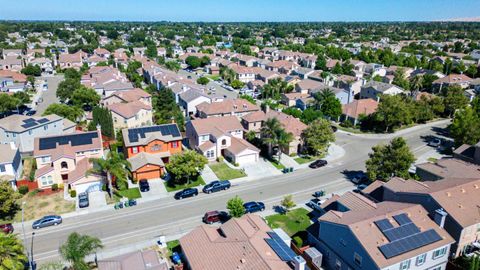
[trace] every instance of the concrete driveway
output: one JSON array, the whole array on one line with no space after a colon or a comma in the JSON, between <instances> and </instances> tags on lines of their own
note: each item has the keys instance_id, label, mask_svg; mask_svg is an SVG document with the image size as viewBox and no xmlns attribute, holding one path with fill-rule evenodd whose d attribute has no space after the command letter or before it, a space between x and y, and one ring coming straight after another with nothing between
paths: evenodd
<instances>
[{"instance_id":1,"label":"concrete driveway","mask_svg":"<svg viewBox=\"0 0 480 270\"><path fill-rule=\"evenodd\" d=\"M150 191L146 192L141 192L142 198L142 200L152 200L161 198L169 196L168 195L168 193L164 185L164 180L160 179L152 179L148 181L150 186Z\"/></svg>"},{"instance_id":2,"label":"concrete driveway","mask_svg":"<svg viewBox=\"0 0 480 270\"><path fill-rule=\"evenodd\" d=\"M241 166L245 171L248 180L253 180L261 178L269 177L275 175L282 175L283 173L272 165L269 161L261 157L260 157L258 161L253 163L248 164Z\"/></svg>"},{"instance_id":3,"label":"concrete driveway","mask_svg":"<svg viewBox=\"0 0 480 270\"><path fill-rule=\"evenodd\" d=\"M94 192L89 192L88 196L89 200L89 206L84 208L79 208L78 203L78 197L76 200L76 204L77 210L87 210L91 209L93 210L99 208L105 207L107 205L105 192L101 191L92 191Z\"/></svg>"}]
</instances>

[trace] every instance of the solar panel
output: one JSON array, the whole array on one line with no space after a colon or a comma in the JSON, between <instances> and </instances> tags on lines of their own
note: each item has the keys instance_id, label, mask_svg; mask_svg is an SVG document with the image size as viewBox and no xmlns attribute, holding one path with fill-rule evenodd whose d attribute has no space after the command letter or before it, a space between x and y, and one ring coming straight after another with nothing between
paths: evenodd
<instances>
[{"instance_id":1,"label":"solar panel","mask_svg":"<svg viewBox=\"0 0 480 270\"><path fill-rule=\"evenodd\" d=\"M386 230L394 228L393 227L393 226L388 219L384 219L373 222L376 224L376 225L382 232Z\"/></svg>"},{"instance_id":2,"label":"solar panel","mask_svg":"<svg viewBox=\"0 0 480 270\"><path fill-rule=\"evenodd\" d=\"M37 123L33 122L29 122L20 126L24 128L29 128L37 125Z\"/></svg>"},{"instance_id":3,"label":"solar panel","mask_svg":"<svg viewBox=\"0 0 480 270\"><path fill-rule=\"evenodd\" d=\"M38 123L44 123L50 121L48 119L44 118L37 120Z\"/></svg>"},{"instance_id":4,"label":"solar panel","mask_svg":"<svg viewBox=\"0 0 480 270\"><path fill-rule=\"evenodd\" d=\"M426 231L417 233L390 243L380 246L379 248L383 255L388 259L402 254L410 251L427 245L441 240L443 238L433 229L431 229Z\"/></svg>"},{"instance_id":5,"label":"solar panel","mask_svg":"<svg viewBox=\"0 0 480 270\"><path fill-rule=\"evenodd\" d=\"M98 132L92 132L90 133L85 133L69 135L55 137L41 138L39 141L39 150L43 150L52 149L56 148L57 143L60 145L64 145L71 144L72 146L76 146L90 144L92 143L94 138L98 138Z\"/></svg>"},{"instance_id":6,"label":"solar panel","mask_svg":"<svg viewBox=\"0 0 480 270\"><path fill-rule=\"evenodd\" d=\"M139 137L144 139L145 138L146 138L148 133L159 132L164 136L166 136L170 135L174 137L179 137L180 133L176 124L167 124L165 125L161 125L148 127L129 129L128 132L128 137L130 142L138 142Z\"/></svg>"},{"instance_id":7,"label":"solar panel","mask_svg":"<svg viewBox=\"0 0 480 270\"><path fill-rule=\"evenodd\" d=\"M393 216L393 217L397 223L401 226L409 223L412 223L411 219L405 214L403 214L405 213L401 214Z\"/></svg>"},{"instance_id":8,"label":"solar panel","mask_svg":"<svg viewBox=\"0 0 480 270\"><path fill-rule=\"evenodd\" d=\"M35 122L35 119L31 118L28 118L23 120L24 123Z\"/></svg>"},{"instance_id":9,"label":"solar panel","mask_svg":"<svg viewBox=\"0 0 480 270\"><path fill-rule=\"evenodd\" d=\"M269 238L265 239L266 242L283 261L291 261L296 255L285 243L275 232L267 232L267 234L272 238L268 239Z\"/></svg>"},{"instance_id":10,"label":"solar panel","mask_svg":"<svg viewBox=\"0 0 480 270\"><path fill-rule=\"evenodd\" d=\"M407 223L405 225L390 229L384 230L383 233L387 238L389 241L393 241L410 236L411 235L420 232L420 231L416 225L412 223Z\"/></svg>"}]
</instances>

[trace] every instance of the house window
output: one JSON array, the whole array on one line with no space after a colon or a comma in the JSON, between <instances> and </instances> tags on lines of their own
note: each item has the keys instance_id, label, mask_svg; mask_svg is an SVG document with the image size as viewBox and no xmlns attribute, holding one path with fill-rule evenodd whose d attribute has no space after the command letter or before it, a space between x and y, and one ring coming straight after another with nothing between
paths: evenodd
<instances>
[{"instance_id":1,"label":"house window","mask_svg":"<svg viewBox=\"0 0 480 270\"><path fill-rule=\"evenodd\" d=\"M341 264L340 260L336 259L335 268L336 270L340 270L342 266L342 262Z\"/></svg>"},{"instance_id":2,"label":"house window","mask_svg":"<svg viewBox=\"0 0 480 270\"><path fill-rule=\"evenodd\" d=\"M160 151L161 150L161 146L158 144L156 144L151 147L151 151Z\"/></svg>"},{"instance_id":3,"label":"house window","mask_svg":"<svg viewBox=\"0 0 480 270\"><path fill-rule=\"evenodd\" d=\"M223 139L222 141L222 145L225 146L227 143L226 139Z\"/></svg>"},{"instance_id":4,"label":"house window","mask_svg":"<svg viewBox=\"0 0 480 270\"><path fill-rule=\"evenodd\" d=\"M61 169L68 169L68 165L66 161L62 161L64 162L61 162Z\"/></svg>"},{"instance_id":5,"label":"house window","mask_svg":"<svg viewBox=\"0 0 480 270\"><path fill-rule=\"evenodd\" d=\"M400 268L398 269L402 270L406 270L410 268L410 260L405 260L407 261L404 261L400 263Z\"/></svg>"},{"instance_id":6,"label":"house window","mask_svg":"<svg viewBox=\"0 0 480 270\"><path fill-rule=\"evenodd\" d=\"M12 135L15 139L16 136L16 133L12 133Z\"/></svg>"},{"instance_id":7,"label":"house window","mask_svg":"<svg viewBox=\"0 0 480 270\"><path fill-rule=\"evenodd\" d=\"M419 266L424 264L426 259L426 254L423 254L419 256L416 259L416 266Z\"/></svg>"},{"instance_id":8,"label":"house window","mask_svg":"<svg viewBox=\"0 0 480 270\"><path fill-rule=\"evenodd\" d=\"M210 150L206 152L206 157L209 158L213 158L214 156L214 150Z\"/></svg>"},{"instance_id":9,"label":"house window","mask_svg":"<svg viewBox=\"0 0 480 270\"><path fill-rule=\"evenodd\" d=\"M132 147L132 153L134 153L134 154L138 153L138 147Z\"/></svg>"},{"instance_id":10,"label":"house window","mask_svg":"<svg viewBox=\"0 0 480 270\"><path fill-rule=\"evenodd\" d=\"M28 131L29 135L32 135L32 130L30 130Z\"/></svg>"},{"instance_id":11,"label":"house window","mask_svg":"<svg viewBox=\"0 0 480 270\"><path fill-rule=\"evenodd\" d=\"M42 163L45 163L50 162L50 156L45 156L47 157L42 157L41 159Z\"/></svg>"},{"instance_id":12,"label":"house window","mask_svg":"<svg viewBox=\"0 0 480 270\"><path fill-rule=\"evenodd\" d=\"M5 165L1 164L3 165L0 165L0 172L5 172L6 170Z\"/></svg>"},{"instance_id":13,"label":"house window","mask_svg":"<svg viewBox=\"0 0 480 270\"><path fill-rule=\"evenodd\" d=\"M47 185L47 181L45 176L42 176L41 178L41 182L42 186L46 186Z\"/></svg>"},{"instance_id":14,"label":"house window","mask_svg":"<svg viewBox=\"0 0 480 270\"><path fill-rule=\"evenodd\" d=\"M47 183L48 185L52 185L53 183L53 179L51 175L50 174L47 178Z\"/></svg>"},{"instance_id":15,"label":"house window","mask_svg":"<svg viewBox=\"0 0 480 270\"><path fill-rule=\"evenodd\" d=\"M355 252L354 255L354 261L357 265L361 266L362 264L362 258L359 254Z\"/></svg>"},{"instance_id":16,"label":"house window","mask_svg":"<svg viewBox=\"0 0 480 270\"><path fill-rule=\"evenodd\" d=\"M48 129L48 125L45 125L44 128L44 130L47 130Z\"/></svg>"},{"instance_id":17,"label":"house window","mask_svg":"<svg viewBox=\"0 0 480 270\"><path fill-rule=\"evenodd\" d=\"M436 259L441 257L445 255L447 250L447 247L443 247L443 248L435 250L433 253L432 259Z\"/></svg>"},{"instance_id":18,"label":"house window","mask_svg":"<svg viewBox=\"0 0 480 270\"><path fill-rule=\"evenodd\" d=\"M173 148L177 148L178 147L178 143L179 142L176 141L172 142L171 147Z\"/></svg>"}]
</instances>

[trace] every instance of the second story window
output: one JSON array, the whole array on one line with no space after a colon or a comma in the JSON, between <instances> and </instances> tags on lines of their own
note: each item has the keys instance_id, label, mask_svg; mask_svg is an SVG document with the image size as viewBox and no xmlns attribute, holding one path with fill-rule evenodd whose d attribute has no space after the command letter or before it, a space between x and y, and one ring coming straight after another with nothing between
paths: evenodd
<instances>
[{"instance_id":1,"label":"second story window","mask_svg":"<svg viewBox=\"0 0 480 270\"><path fill-rule=\"evenodd\" d=\"M132 147L132 153L134 153L134 154L138 153L138 147Z\"/></svg>"},{"instance_id":2,"label":"second story window","mask_svg":"<svg viewBox=\"0 0 480 270\"><path fill-rule=\"evenodd\" d=\"M226 139L223 139L222 142L222 146L225 146L227 143Z\"/></svg>"},{"instance_id":3,"label":"second story window","mask_svg":"<svg viewBox=\"0 0 480 270\"><path fill-rule=\"evenodd\" d=\"M162 145L156 144L151 147L151 151L160 151L162 147L160 146Z\"/></svg>"},{"instance_id":4,"label":"second story window","mask_svg":"<svg viewBox=\"0 0 480 270\"><path fill-rule=\"evenodd\" d=\"M357 265L361 266L362 264L362 258L359 254L355 252L354 255L354 261Z\"/></svg>"},{"instance_id":5,"label":"second story window","mask_svg":"<svg viewBox=\"0 0 480 270\"><path fill-rule=\"evenodd\" d=\"M419 256L416 259L416 266L419 266L424 264L426 259L426 254L423 254Z\"/></svg>"},{"instance_id":6,"label":"second story window","mask_svg":"<svg viewBox=\"0 0 480 270\"><path fill-rule=\"evenodd\" d=\"M399 270L406 270L410 268L410 260L407 260L400 263L400 265Z\"/></svg>"},{"instance_id":7,"label":"second story window","mask_svg":"<svg viewBox=\"0 0 480 270\"><path fill-rule=\"evenodd\" d=\"M47 157L42 157L41 160L42 163L46 163L50 162L50 156L45 156Z\"/></svg>"},{"instance_id":8,"label":"second story window","mask_svg":"<svg viewBox=\"0 0 480 270\"><path fill-rule=\"evenodd\" d=\"M445 255L447 250L447 247L443 247L443 248L435 250L433 253L433 254L432 258L435 259L439 258Z\"/></svg>"},{"instance_id":9,"label":"second story window","mask_svg":"<svg viewBox=\"0 0 480 270\"><path fill-rule=\"evenodd\" d=\"M171 147L173 148L177 148L178 147L178 143L179 142L176 141L172 142Z\"/></svg>"},{"instance_id":10,"label":"second story window","mask_svg":"<svg viewBox=\"0 0 480 270\"><path fill-rule=\"evenodd\" d=\"M66 161L62 161L64 162L61 162L61 169L68 169L68 165Z\"/></svg>"}]
</instances>

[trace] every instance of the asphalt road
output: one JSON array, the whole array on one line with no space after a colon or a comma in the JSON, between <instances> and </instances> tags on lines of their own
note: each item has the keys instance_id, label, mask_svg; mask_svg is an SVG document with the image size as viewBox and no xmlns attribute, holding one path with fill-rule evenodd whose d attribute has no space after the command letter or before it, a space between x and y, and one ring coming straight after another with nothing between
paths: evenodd
<instances>
[{"instance_id":1,"label":"asphalt road","mask_svg":"<svg viewBox=\"0 0 480 270\"><path fill-rule=\"evenodd\" d=\"M337 144L343 147L346 151L345 156L323 168L315 170L301 170L285 175L272 177L233 186L230 190L209 195L201 194L197 197L175 202L174 198L164 198L127 209L98 212L64 219L63 224L55 227L44 228L35 231L34 240L34 259L39 263L58 259L58 249L72 231L99 237L105 246L104 250L110 250L142 241L150 240L162 235L178 235L187 232L201 223L201 216L207 211L225 209L226 201L238 194L244 201L262 201L266 203L267 209L279 204L284 195L292 194L296 203L303 203L310 199L313 191L324 189L328 194L353 189L353 185L348 180L343 172L349 170L363 170L365 161L372 146L389 140L392 138L381 137L369 138L359 137L342 133L337 133ZM414 153L418 156L432 150L422 139L423 136L435 134L431 127L422 127L403 135ZM30 221L25 224L28 245L30 245L32 232ZM21 233L21 226L15 224L16 232Z\"/></svg>"},{"instance_id":2,"label":"asphalt road","mask_svg":"<svg viewBox=\"0 0 480 270\"><path fill-rule=\"evenodd\" d=\"M54 76L43 77L41 78L46 80L48 84L48 88L46 91L42 91L41 96L43 100L43 102L38 103L37 108L36 106L37 114L35 115L41 116L50 104L59 103L59 101L57 97L56 96L56 91L60 82L64 80L64 79L63 75L56 75Z\"/></svg>"}]
</instances>

